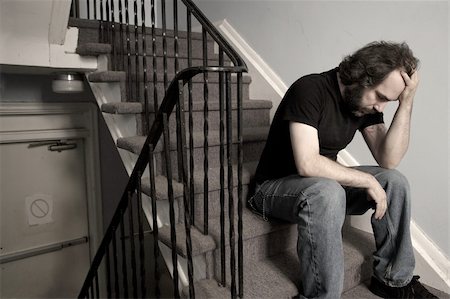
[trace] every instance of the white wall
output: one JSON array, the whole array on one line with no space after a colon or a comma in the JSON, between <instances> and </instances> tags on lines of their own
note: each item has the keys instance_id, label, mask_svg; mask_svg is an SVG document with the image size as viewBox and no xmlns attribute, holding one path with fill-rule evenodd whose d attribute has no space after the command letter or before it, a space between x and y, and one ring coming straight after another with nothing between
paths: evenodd
<instances>
[{"instance_id":1,"label":"white wall","mask_svg":"<svg viewBox=\"0 0 450 299\"><path fill-rule=\"evenodd\" d=\"M0 64L44 67L59 68L71 68L89 70L97 69L97 60L92 57L81 57L75 53L78 35L78 30L75 28L67 28L70 10L71 0L0 0Z\"/></svg>"},{"instance_id":2,"label":"white wall","mask_svg":"<svg viewBox=\"0 0 450 299\"><path fill-rule=\"evenodd\" d=\"M343 57L371 41L378 40L406 41L421 61L420 75L421 79L413 114L412 137L409 151L399 168L410 180L413 194L413 219L447 256L450 257L450 242L449 217L450 213L449 196L449 118L450 113L449 98L449 1L318 1L194 0L212 22L226 19L276 72L288 86L299 77L309 73L325 71L338 65ZM362 165L375 163L358 133L348 150ZM389 123L395 110L394 105L386 111L386 122Z\"/></svg>"}]
</instances>

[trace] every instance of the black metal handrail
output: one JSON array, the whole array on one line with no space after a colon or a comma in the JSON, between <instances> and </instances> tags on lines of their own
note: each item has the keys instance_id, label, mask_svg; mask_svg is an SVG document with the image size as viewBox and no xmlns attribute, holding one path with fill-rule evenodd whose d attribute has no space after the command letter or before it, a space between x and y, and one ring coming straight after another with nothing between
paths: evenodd
<instances>
[{"instance_id":1,"label":"black metal handrail","mask_svg":"<svg viewBox=\"0 0 450 299\"><path fill-rule=\"evenodd\" d=\"M185 69L179 73L171 83L168 89L167 94L160 106L156 119L153 124L137 161L118 205L95 256L92 261L91 266L79 295L79 298L87 298L90 290L94 286L91 284L97 280L98 270L107 250L107 249L113 238L114 233L122 221L124 213L129 204L130 194L141 193L139 186L142 174L150 162L149 158L152 151L156 146L164 130L165 117L171 114L179 99L178 95L180 90L180 86L184 86L193 77L201 73L213 72L224 73L240 73L246 71L246 67L193 67Z\"/></svg>"},{"instance_id":2,"label":"black metal handrail","mask_svg":"<svg viewBox=\"0 0 450 299\"><path fill-rule=\"evenodd\" d=\"M173 20L174 64L175 76L168 85L168 41L166 19L166 0L161 0L162 26L162 39L164 92L163 101L159 104L157 61L155 9L155 0L148 0L151 6L151 23L153 80L148 80L147 69L147 50L144 0L125 0L124 7L122 0L118 0L118 13L114 9L114 0L94 0L93 14L90 7L91 0L85 0L87 4L87 17L99 15L100 42L110 43L112 47L110 63L113 70L126 70L127 75L126 79L127 97L143 103L144 119L144 131L147 137L127 185L93 261L80 293L79 297L98 297L105 286L107 297L146 297L145 266L141 196L142 189L141 182L143 174L148 165L150 177L150 195L153 221L150 225L154 236L154 275L157 283L155 296L159 297L158 234L155 180L153 160L155 147L160 139L164 135L165 175L167 179L167 190L170 207L170 217L174 297L179 297L174 204L169 137L169 118L175 106L177 107L176 120L178 163L178 179L183 185L184 219L186 242L189 285L189 297L195 297L191 239L190 235L191 227L194 222L194 207L193 108L193 77L203 73L204 126L204 206L203 233L208 235L208 134L209 73L219 73L220 133L220 222L221 226L220 245L220 284L226 287L225 246L225 188L229 190L228 194L231 297L243 296L242 181L243 156L242 151L242 73L248 71L245 63L191 0L173 0ZM231 73L237 74L236 80L237 90L237 119L238 227L238 289L236 285L236 268L234 208L232 146L233 141ZM182 2L186 7L187 47L188 66L179 72L178 17L178 1ZM202 30L203 66L193 66L192 43L192 15L200 23ZM219 65L208 66L208 35L218 45L219 51L218 55ZM186 140L184 90L184 85L188 85L189 141ZM153 109L155 117L150 128L149 85L153 84ZM137 213L139 248L134 244L134 215ZM130 25L129 1L134 3L134 26ZM127 253L128 248L124 244L126 226L128 226L131 252ZM73 12L80 18L79 0L74 0ZM225 157L229 158L227 162L228 185L225 187ZM141 27L138 26L138 1L141 5ZM105 275L100 275L105 259L106 282L102 282ZM134 54L131 50L133 26L134 28ZM116 245L118 232L122 241L120 248ZM139 265L140 292L138 295L138 278L137 269ZM139 47L139 30L141 34L142 54ZM127 254L131 254L131 264L127 264ZM118 263L120 252L122 256L121 270ZM132 268L132 276L128 277L128 267ZM226 66L225 54L229 62L232 66ZM129 222L125 224L125 214L128 214ZM133 203L137 204L137 212L133 210ZM113 275L114 287L111 283L110 275ZM134 253L139 250L139 259ZM187 148L190 148L188 161ZM138 71L142 65L142 74ZM143 74L143 83L139 78ZM96 13L99 5L100 12Z\"/></svg>"}]
</instances>

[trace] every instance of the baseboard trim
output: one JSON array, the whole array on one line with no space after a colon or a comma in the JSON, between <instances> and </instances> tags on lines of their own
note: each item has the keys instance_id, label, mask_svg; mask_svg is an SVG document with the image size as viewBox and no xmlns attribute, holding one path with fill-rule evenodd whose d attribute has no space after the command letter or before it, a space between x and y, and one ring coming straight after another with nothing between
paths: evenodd
<instances>
[{"instance_id":1,"label":"baseboard trim","mask_svg":"<svg viewBox=\"0 0 450 299\"><path fill-rule=\"evenodd\" d=\"M423 281L431 286L448 293L450 290L450 261L412 219L411 224L411 236L416 255L416 259L421 263L420 268ZM263 78L268 86L278 95L281 100L288 88L284 82L231 25L226 19L214 24L218 29L246 61L250 69L257 71L259 75ZM362 230L372 232L370 225L370 216L368 212L367 214L361 217L353 217L350 221L351 225ZM346 150L342 150L338 156L338 162L349 167L360 165L356 159Z\"/></svg>"},{"instance_id":2,"label":"baseboard trim","mask_svg":"<svg viewBox=\"0 0 450 299\"><path fill-rule=\"evenodd\" d=\"M440 279L442 281L436 281L436 279L428 282L429 285L450 294L450 261L440 249L434 243L421 229L412 219L410 228L411 230L411 235L413 246L416 252L426 263L434 272Z\"/></svg>"}]
</instances>

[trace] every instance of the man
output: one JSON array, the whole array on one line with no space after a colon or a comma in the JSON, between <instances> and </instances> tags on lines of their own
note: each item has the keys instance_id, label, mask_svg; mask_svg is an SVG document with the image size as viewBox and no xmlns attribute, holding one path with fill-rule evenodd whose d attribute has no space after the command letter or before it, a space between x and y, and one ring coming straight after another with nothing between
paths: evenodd
<instances>
[{"instance_id":1,"label":"man","mask_svg":"<svg viewBox=\"0 0 450 299\"><path fill-rule=\"evenodd\" d=\"M300 298L339 298L343 287L344 269L341 230L346 214L362 214L371 208L376 209L371 220L376 244L370 291L384 298L437 298L426 290L413 274L415 264L410 235L410 190L406 178L394 169L405 155L409 143L411 115L414 96L419 82L417 69L418 62L406 43L373 42L343 60L337 68L327 72L302 77L291 86L280 104L273 120L267 141L255 174L256 189L248 204L266 219L270 217L281 219L298 224L298 254L300 262ZM349 168L336 163L337 153L346 147L353 138L356 130L360 131L379 166ZM389 102L398 103L398 107L389 129L383 123L383 110Z\"/></svg>"}]
</instances>

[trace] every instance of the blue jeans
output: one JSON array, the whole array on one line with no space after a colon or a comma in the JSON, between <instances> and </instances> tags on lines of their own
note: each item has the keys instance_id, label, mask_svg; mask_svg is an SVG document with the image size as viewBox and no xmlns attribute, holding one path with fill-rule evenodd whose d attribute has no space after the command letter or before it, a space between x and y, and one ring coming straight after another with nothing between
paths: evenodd
<instances>
[{"instance_id":1,"label":"blue jeans","mask_svg":"<svg viewBox=\"0 0 450 299\"><path fill-rule=\"evenodd\" d=\"M374 202L368 199L365 189L345 187L333 180L314 177L302 177L297 174L279 179L266 181L260 185L256 186L255 194L249 199L249 205L266 219L275 218L298 224L298 238L297 251L301 267L300 272L300 298L339 298L343 288L344 270L344 262L341 232L346 214L353 215L359 215L374 207ZM387 196L388 208L382 220L376 220L373 216L371 221L375 239L376 249L374 256L373 275L387 285L395 287L405 286L412 279L415 263L410 234L410 190L408 181L400 172L373 166L363 166L355 168L372 174L379 182L386 192Z\"/></svg>"}]
</instances>

